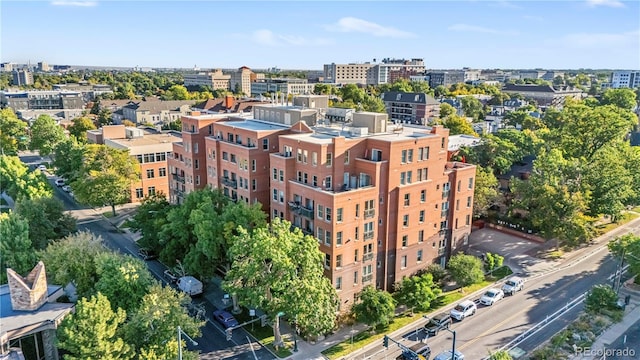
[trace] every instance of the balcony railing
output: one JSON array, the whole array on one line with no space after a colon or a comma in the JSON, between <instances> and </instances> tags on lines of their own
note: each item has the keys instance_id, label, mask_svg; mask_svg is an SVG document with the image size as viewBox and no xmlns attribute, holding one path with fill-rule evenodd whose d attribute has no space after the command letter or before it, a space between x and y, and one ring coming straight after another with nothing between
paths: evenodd
<instances>
[{"instance_id":1,"label":"balcony railing","mask_svg":"<svg viewBox=\"0 0 640 360\"><path fill-rule=\"evenodd\" d=\"M444 209L446 210L442 210L441 213L441 217L448 217L449 215L449 209Z\"/></svg>"},{"instance_id":2,"label":"balcony railing","mask_svg":"<svg viewBox=\"0 0 640 360\"><path fill-rule=\"evenodd\" d=\"M173 174L173 179L176 181L184 184L185 182L185 177L183 176L181 176L177 174Z\"/></svg>"},{"instance_id":3,"label":"balcony railing","mask_svg":"<svg viewBox=\"0 0 640 360\"><path fill-rule=\"evenodd\" d=\"M363 255L363 261L368 261L373 259L374 255L373 253L368 253Z\"/></svg>"},{"instance_id":4,"label":"balcony railing","mask_svg":"<svg viewBox=\"0 0 640 360\"><path fill-rule=\"evenodd\" d=\"M446 190L442 192L442 198L445 199L443 198L448 198L450 193L450 190Z\"/></svg>"},{"instance_id":5,"label":"balcony railing","mask_svg":"<svg viewBox=\"0 0 640 360\"><path fill-rule=\"evenodd\" d=\"M375 209L367 209L365 210L364 211L364 218L366 219L371 218L375 216Z\"/></svg>"},{"instance_id":6,"label":"balcony railing","mask_svg":"<svg viewBox=\"0 0 640 360\"><path fill-rule=\"evenodd\" d=\"M295 213L305 217L313 219L314 211L301 205L292 206L292 203L295 204L295 202L289 202L290 209L295 212Z\"/></svg>"},{"instance_id":7,"label":"balcony railing","mask_svg":"<svg viewBox=\"0 0 640 360\"><path fill-rule=\"evenodd\" d=\"M372 274L367 274L369 275L365 275L362 277L362 281L363 283L368 282L372 280Z\"/></svg>"},{"instance_id":8,"label":"balcony railing","mask_svg":"<svg viewBox=\"0 0 640 360\"><path fill-rule=\"evenodd\" d=\"M369 240L374 238L374 232L367 232L366 234L365 232L363 236L364 240Z\"/></svg>"},{"instance_id":9,"label":"balcony railing","mask_svg":"<svg viewBox=\"0 0 640 360\"><path fill-rule=\"evenodd\" d=\"M447 234L449 229L447 228L441 228L439 231L439 235L445 235Z\"/></svg>"},{"instance_id":10,"label":"balcony railing","mask_svg":"<svg viewBox=\"0 0 640 360\"><path fill-rule=\"evenodd\" d=\"M225 185L235 189L237 189L237 181L229 178L227 177L223 177L222 179L222 183Z\"/></svg>"},{"instance_id":11,"label":"balcony railing","mask_svg":"<svg viewBox=\"0 0 640 360\"><path fill-rule=\"evenodd\" d=\"M441 256L446 254L446 248L439 248L438 251L438 256Z\"/></svg>"}]
</instances>

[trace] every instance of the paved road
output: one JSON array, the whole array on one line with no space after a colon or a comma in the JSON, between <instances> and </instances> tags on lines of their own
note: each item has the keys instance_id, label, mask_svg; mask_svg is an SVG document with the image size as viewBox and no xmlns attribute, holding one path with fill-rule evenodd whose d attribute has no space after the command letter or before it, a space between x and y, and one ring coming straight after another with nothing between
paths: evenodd
<instances>
[{"instance_id":1,"label":"paved road","mask_svg":"<svg viewBox=\"0 0 640 360\"><path fill-rule=\"evenodd\" d=\"M456 350L463 352L468 359L480 359L488 355L488 350L498 348L564 306L571 299L591 288L593 284L606 282L607 277L615 271L617 263L612 260L605 247L588 259L567 269L528 280L523 291L513 296L509 296L490 307L479 305L475 315L452 325L451 330L456 331ZM576 319L577 308L566 317L549 325L521 346L526 350L531 350L562 328L570 318ZM431 347L435 355L452 347L452 334L444 331L426 341ZM380 347L365 353L375 359L391 359L400 354L400 350L392 346L385 352L380 340ZM425 340L425 333L420 330L406 333L399 341L408 346L412 345L419 339ZM425 324L426 320L417 323L419 329Z\"/></svg>"},{"instance_id":2,"label":"paved road","mask_svg":"<svg viewBox=\"0 0 640 360\"><path fill-rule=\"evenodd\" d=\"M610 351L607 355L606 359L611 360L623 360L640 359L640 320L639 320L621 336L617 339L613 343L606 347Z\"/></svg>"}]
</instances>

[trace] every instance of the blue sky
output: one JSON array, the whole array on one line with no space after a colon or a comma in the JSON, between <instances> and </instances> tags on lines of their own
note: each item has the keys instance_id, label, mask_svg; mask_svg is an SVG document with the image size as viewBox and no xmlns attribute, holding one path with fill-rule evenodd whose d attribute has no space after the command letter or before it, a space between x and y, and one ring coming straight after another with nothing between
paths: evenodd
<instances>
[{"instance_id":1,"label":"blue sky","mask_svg":"<svg viewBox=\"0 0 640 360\"><path fill-rule=\"evenodd\" d=\"M252 68L319 69L326 63L365 62L385 58L424 58L427 68L529 68L568 69L587 68L640 69L640 1L601 0L549 1L352 1L232 1L117 1L97 0L13 1L1 0L0 6L1 17L0 60L20 63L44 61L51 64L110 66L232 68L245 65Z\"/></svg>"}]
</instances>

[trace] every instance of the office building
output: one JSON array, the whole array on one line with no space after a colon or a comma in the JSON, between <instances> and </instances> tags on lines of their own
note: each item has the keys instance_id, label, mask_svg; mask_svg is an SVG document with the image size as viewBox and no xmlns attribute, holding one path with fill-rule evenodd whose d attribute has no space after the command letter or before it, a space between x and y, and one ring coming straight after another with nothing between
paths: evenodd
<instances>
[{"instance_id":1,"label":"office building","mask_svg":"<svg viewBox=\"0 0 640 360\"><path fill-rule=\"evenodd\" d=\"M421 125L427 125L433 120L439 118L440 103L430 95L423 93L386 92L381 96L386 108L390 120L393 122L407 123Z\"/></svg>"},{"instance_id":2,"label":"office building","mask_svg":"<svg viewBox=\"0 0 640 360\"><path fill-rule=\"evenodd\" d=\"M380 63L373 62L342 64L337 64L333 63L324 65L324 79L325 83L345 84L376 85L391 83L401 78L408 79L413 75L416 75L425 72L424 60L417 58L409 60L384 58Z\"/></svg>"},{"instance_id":3,"label":"office building","mask_svg":"<svg viewBox=\"0 0 640 360\"><path fill-rule=\"evenodd\" d=\"M12 83L15 86L24 86L31 85L34 83L33 76L32 72L26 69L22 70L14 70L12 74L13 74Z\"/></svg>"},{"instance_id":4,"label":"office building","mask_svg":"<svg viewBox=\"0 0 640 360\"><path fill-rule=\"evenodd\" d=\"M225 89L230 89L230 83L231 75L223 73L220 69L216 69L215 71L207 73L188 74L184 74L184 86L188 87L203 86L209 86L212 90Z\"/></svg>"},{"instance_id":5,"label":"office building","mask_svg":"<svg viewBox=\"0 0 640 360\"><path fill-rule=\"evenodd\" d=\"M242 93L246 95L251 95L251 83L257 79L257 75L249 68L245 66L243 66L236 71L231 73L230 81L229 85L229 89L235 93Z\"/></svg>"},{"instance_id":6,"label":"office building","mask_svg":"<svg viewBox=\"0 0 640 360\"><path fill-rule=\"evenodd\" d=\"M634 71L613 71L611 78L611 88L640 88L640 71L636 70Z\"/></svg>"}]
</instances>

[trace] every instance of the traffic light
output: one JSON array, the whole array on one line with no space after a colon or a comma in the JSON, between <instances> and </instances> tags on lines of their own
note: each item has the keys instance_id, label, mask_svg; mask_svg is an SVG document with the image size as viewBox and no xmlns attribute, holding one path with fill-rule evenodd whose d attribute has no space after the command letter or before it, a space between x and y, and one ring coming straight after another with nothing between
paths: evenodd
<instances>
[{"instance_id":1,"label":"traffic light","mask_svg":"<svg viewBox=\"0 0 640 360\"><path fill-rule=\"evenodd\" d=\"M383 338L383 346L387 348L388 348L389 344L389 337L385 335Z\"/></svg>"},{"instance_id":2,"label":"traffic light","mask_svg":"<svg viewBox=\"0 0 640 360\"><path fill-rule=\"evenodd\" d=\"M232 339L232 329L228 328L230 329L226 329L226 340L229 341Z\"/></svg>"}]
</instances>

